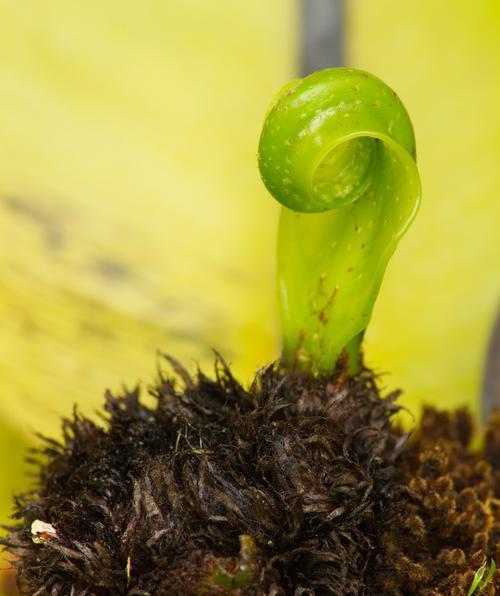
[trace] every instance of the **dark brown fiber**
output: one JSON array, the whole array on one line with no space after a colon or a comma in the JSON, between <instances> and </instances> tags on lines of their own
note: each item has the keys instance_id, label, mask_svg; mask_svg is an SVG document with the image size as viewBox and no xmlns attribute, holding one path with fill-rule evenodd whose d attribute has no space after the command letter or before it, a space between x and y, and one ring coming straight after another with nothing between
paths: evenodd
<instances>
[{"instance_id":1,"label":"dark brown fiber","mask_svg":"<svg viewBox=\"0 0 500 596\"><path fill-rule=\"evenodd\" d=\"M200 373L193 379L174 361L175 378L162 375L152 391L157 403L152 409L141 403L138 389L117 397L107 394L105 423L100 426L78 414L63 422L63 441L45 440L39 456L37 485L32 492L17 498L16 521L4 543L16 559L20 588L27 594L65 596L238 594L243 595L386 595L465 596L477 568L494 557L500 564L500 418L491 421L482 453L472 454L469 446L472 433L470 416L464 411L443 414L427 409L417 431L408 439L390 419L397 411L397 392L381 398L374 375L366 369L354 378L336 372L330 379L314 380L299 373L287 373L276 364L261 371L247 391L234 378L222 359L217 360L215 381ZM30 527L36 519L52 525L55 534L42 536L35 544ZM500 594L499 573L481 594Z\"/></svg>"}]
</instances>

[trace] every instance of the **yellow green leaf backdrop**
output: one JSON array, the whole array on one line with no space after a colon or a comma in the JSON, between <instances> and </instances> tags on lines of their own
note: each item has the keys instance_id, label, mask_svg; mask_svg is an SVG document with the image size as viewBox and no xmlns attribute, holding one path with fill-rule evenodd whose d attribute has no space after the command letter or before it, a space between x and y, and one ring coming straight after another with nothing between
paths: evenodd
<instances>
[{"instance_id":1,"label":"yellow green leaf backdrop","mask_svg":"<svg viewBox=\"0 0 500 596\"><path fill-rule=\"evenodd\" d=\"M26 485L23 452L36 431L54 434L61 414L69 414L75 401L89 415L101 405L103 390L153 380L158 360L157 349L172 354L192 368L211 366L213 347L221 351L244 379L280 352L274 280L274 250L277 208L260 184L256 164L256 146L264 111L277 89L297 72L299 11L293 0L255 0L251 2L184 0L49 2L0 0L0 520L6 520L12 492ZM384 383L405 388L405 403L416 410L423 399L447 408L477 399L487 334L497 303L499 286L500 154L500 6L496 0L464 1L349 0L346 4L346 63L378 74L399 92L415 123L424 194L421 213L390 265L367 339L368 362L388 374Z\"/></svg>"}]
</instances>

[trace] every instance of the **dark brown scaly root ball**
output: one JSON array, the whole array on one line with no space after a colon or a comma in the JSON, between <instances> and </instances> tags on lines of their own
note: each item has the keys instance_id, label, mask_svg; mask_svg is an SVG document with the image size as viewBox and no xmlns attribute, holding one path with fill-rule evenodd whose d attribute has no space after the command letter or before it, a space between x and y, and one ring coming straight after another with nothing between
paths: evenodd
<instances>
[{"instance_id":1,"label":"dark brown scaly root ball","mask_svg":"<svg viewBox=\"0 0 500 596\"><path fill-rule=\"evenodd\" d=\"M353 378L338 372L329 379L316 380L272 366L260 372L248 391L236 381L222 359L217 360L215 381L199 373L194 380L175 362L176 380L162 376L151 392L157 401L153 409L141 404L137 390L117 398L107 394L105 422L103 428L76 413L64 422L62 443L46 439L39 458L37 487L16 500L17 522L4 542L16 561L21 592L41 596L197 595L388 595L463 596L479 566L493 558L500 562L500 418L491 423L482 453L470 453L471 421L467 413L441 414L429 409L410 440L390 420L397 411L395 392L382 399L373 374L366 369ZM500 594L499 573L481 594Z\"/></svg>"}]
</instances>

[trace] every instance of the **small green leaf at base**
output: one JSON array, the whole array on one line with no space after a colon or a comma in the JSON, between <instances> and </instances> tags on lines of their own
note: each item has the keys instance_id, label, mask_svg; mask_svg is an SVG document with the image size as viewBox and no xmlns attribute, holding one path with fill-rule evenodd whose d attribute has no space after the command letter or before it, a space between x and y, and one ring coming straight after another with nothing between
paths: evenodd
<instances>
[{"instance_id":1,"label":"small green leaf at base","mask_svg":"<svg viewBox=\"0 0 500 596\"><path fill-rule=\"evenodd\" d=\"M236 592L249 586L252 580L254 572L255 544L250 535L240 535L240 552L237 571L231 573L221 565L217 565L212 573L207 577L203 583L203 587L198 592L198 594L204 594L211 588L218 587L222 589L224 593L230 594Z\"/></svg>"},{"instance_id":2,"label":"small green leaf at base","mask_svg":"<svg viewBox=\"0 0 500 596\"><path fill-rule=\"evenodd\" d=\"M469 589L467 596L472 596L478 589L481 590L487 586L491 582L496 571L496 563L492 558L490 564L486 578L482 580L486 570L487 564L485 563L478 569L475 575L472 583Z\"/></svg>"}]
</instances>

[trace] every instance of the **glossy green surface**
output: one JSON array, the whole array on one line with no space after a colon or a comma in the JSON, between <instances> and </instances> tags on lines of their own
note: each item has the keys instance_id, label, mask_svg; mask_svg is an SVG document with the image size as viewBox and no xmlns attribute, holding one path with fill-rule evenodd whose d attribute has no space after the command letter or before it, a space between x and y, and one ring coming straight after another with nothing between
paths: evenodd
<instances>
[{"instance_id":1,"label":"glossy green surface","mask_svg":"<svg viewBox=\"0 0 500 596\"><path fill-rule=\"evenodd\" d=\"M279 93L266 116L259 144L259 169L267 189L283 206L280 222L278 246L278 277L285 358L291 363L301 363L315 373L330 371L345 347L349 353L351 370L356 370L360 340L369 320L389 258L416 215L420 199L420 183L415 161L415 143L412 125L404 107L395 93L379 79L367 73L351 69L328 69L290 83Z\"/></svg>"}]
</instances>

